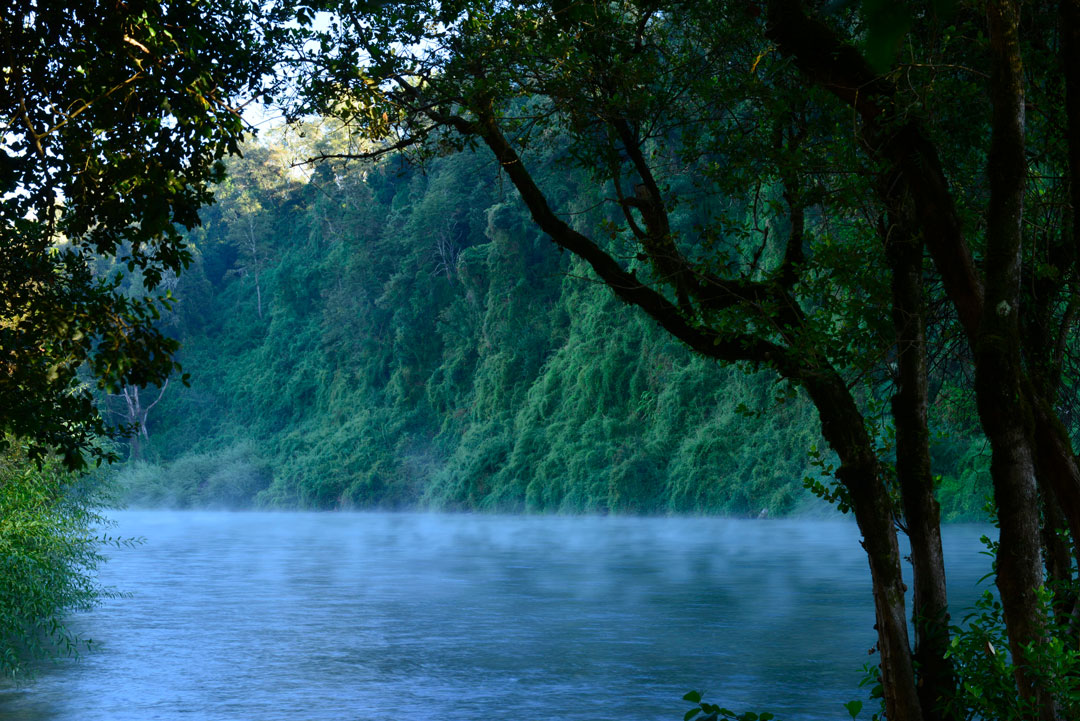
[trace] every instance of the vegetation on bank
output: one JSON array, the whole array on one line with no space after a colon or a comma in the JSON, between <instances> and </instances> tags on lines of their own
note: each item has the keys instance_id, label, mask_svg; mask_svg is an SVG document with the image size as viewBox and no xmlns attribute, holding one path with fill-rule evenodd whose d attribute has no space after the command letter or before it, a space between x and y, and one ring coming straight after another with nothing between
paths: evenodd
<instances>
[{"instance_id":1,"label":"vegetation on bank","mask_svg":"<svg viewBox=\"0 0 1080 721\"><path fill-rule=\"evenodd\" d=\"M396 159L334 171L322 165L309 178L287 171L293 156L330 150L335 139L309 127L304 138L291 135L246 148L191 241L195 261L175 283L176 312L162 322L183 344L178 358L192 377L191 387L171 383L145 420L146 436L117 479L131 505L186 507L396 508L417 507L542 512L788 514L814 503L802 481L822 476L811 449L824 447L813 406L772 375L699 358L634 310L619 303L582 262L560 252L529 224L524 208L487 160L465 151L413 168ZM933 446L946 518L982 518L988 454L971 417L945 388L935 397L935 412L947 420ZM548 172L583 227L605 223L592 195L568 168ZM115 419L127 420L123 397L107 400ZM881 414L880 442L888 454L889 418ZM886 388L867 383L861 391L868 400Z\"/></svg>"},{"instance_id":2,"label":"vegetation on bank","mask_svg":"<svg viewBox=\"0 0 1080 721\"><path fill-rule=\"evenodd\" d=\"M139 390L183 377L173 355L178 346L158 323L170 306L167 281L191 262L182 231L194 227L224 169L220 159L236 150L247 131L235 105L262 91L274 67L265 35L255 35L253 21L281 24L280 9L237 0L206 2L108 2L12 0L0 6L0 270L0 674L18 674L37 656L76 651L82 642L64 627L64 613L90 604L104 592L93 580L101 541L99 501L90 479L72 473L118 457L108 439L123 437L132 425L101 416L97 400L105 393L130 398L140 419Z\"/></svg>"},{"instance_id":3,"label":"vegetation on bank","mask_svg":"<svg viewBox=\"0 0 1080 721\"><path fill-rule=\"evenodd\" d=\"M0 425L40 461L57 448L67 468L83 467L97 437L133 429L131 459L191 464L193 481L176 498L308 507L424 505L522 510L787 512L800 503L799 481L857 518L873 581L882 705L889 718L940 721L1000 713L978 709L954 651L963 634L949 625L938 499L971 504L984 446L970 426L976 414L987 438L1000 540L994 554L1009 653L1018 665L999 676L1021 717L1053 721L1074 715L1075 677L1068 653L1043 665L1040 647L1076 648L1075 546L1080 536L1080 471L1074 451L1080 210L1080 2L870 3L582 2L247 3L243 0L85 7L22 1L5 10L4 165ZM309 150L335 160L383 158L378 166L320 165L294 184L273 181L274 148L235 172L218 215L198 216L244 132L237 104L275 93L265 82L281 62L291 64L288 117L333 116L349 136ZM178 347L170 334L190 342L184 361L214 376L201 392L170 387ZM192 267L183 315L161 319L179 271ZM249 472L212 482L201 472L217 454ZM912 639L898 530L911 541ZM603 286L642 315L632 315L589 286ZM91 386L116 423L102 424Z\"/></svg>"},{"instance_id":4,"label":"vegetation on bank","mask_svg":"<svg viewBox=\"0 0 1080 721\"><path fill-rule=\"evenodd\" d=\"M103 559L101 545L112 540L103 535L110 524L101 513L105 503L99 477L75 474L65 469L59 459L50 456L38 464L28 458L26 443L9 438L7 448L0 460L0 676L23 676L35 660L58 655L74 655L91 643L70 630L65 621L70 611L85 609L112 593L97 582L96 571Z\"/></svg>"}]
</instances>

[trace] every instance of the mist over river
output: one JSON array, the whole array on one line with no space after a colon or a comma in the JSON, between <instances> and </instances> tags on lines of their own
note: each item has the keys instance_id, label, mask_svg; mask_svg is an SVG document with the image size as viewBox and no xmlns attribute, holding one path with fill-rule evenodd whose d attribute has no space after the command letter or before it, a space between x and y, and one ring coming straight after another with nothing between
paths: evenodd
<instances>
[{"instance_id":1,"label":"mist over river","mask_svg":"<svg viewBox=\"0 0 1080 721\"><path fill-rule=\"evenodd\" d=\"M429 719L470 721L679 720L689 704L680 697L691 688L734 710L772 711L782 720L843 719L842 702L866 696L857 686L874 640L869 573L854 524L840 520L741 520L705 518L519 517L467 515L348 513L257 513L117 511L115 535L147 539L141 547L111 550L101 578L129 595L72 618L72 627L95 641L94 651L41 669L36 680L24 686L0 686L0 718L12 721L148 721ZM978 539L989 527L960 525L944 528L954 622L980 591L976 583L989 567Z\"/></svg>"}]
</instances>

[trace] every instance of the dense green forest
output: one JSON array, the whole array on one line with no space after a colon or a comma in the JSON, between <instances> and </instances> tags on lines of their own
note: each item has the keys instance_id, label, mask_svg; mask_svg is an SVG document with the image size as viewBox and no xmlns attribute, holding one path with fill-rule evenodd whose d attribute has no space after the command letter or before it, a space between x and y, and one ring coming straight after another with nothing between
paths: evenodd
<instances>
[{"instance_id":1,"label":"dense green forest","mask_svg":"<svg viewBox=\"0 0 1080 721\"><path fill-rule=\"evenodd\" d=\"M94 514L71 472L127 454L118 485L131 504L328 508L401 507L526 511L787 513L808 507L814 494L855 515L870 571L880 663L876 689L889 719L1018 718L1052 721L1076 716L1080 468L1076 454L1076 327L1080 301L1080 0L899 3L626 1L612 2L197 2L46 5L18 0L3 10L3 125L0 285L0 444L15 505L34 504L33 523L71 507ZM951 626L938 501L948 517L975 514L991 485L999 539L990 543L1002 614L986 621L1008 644L1011 667L978 627ZM276 101L300 137L246 142L242 107ZM86 522L46 533L72 539L56 576L78 578L96 559L81 552ZM60 586L42 617L87 599ZM302 122L320 116L344 129L328 136ZM28 549L38 537L5 530ZM343 162L292 165L312 155ZM24 578L9 597L36 592ZM908 575L898 533L910 540Z\"/></svg>"},{"instance_id":2,"label":"dense green forest","mask_svg":"<svg viewBox=\"0 0 1080 721\"><path fill-rule=\"evenodd\" d=\"M695 356L639 312L620 303L581 261L561 252L531 225L516 192L484 156L462 151L416 167L391 158L376 164L290 166L336 141L312 126L306 138L276 134L248 147L190 240L196 260L174 285L175 312L161 322L183 344L179 359L193 380L140 391L146 434L136 436L118 476L124 499L135 505L324 508L409 507L564 512L785 514L819 508L803 481L821 476L819 419L810 404L768 372L755 373ZM982 518L988 455L969 410L954 405L947 390L938 394L935 457L946 518ZM551 159L551 178L583 228L604 224L596 189ZM106 400L118 421L139 421L124 394ZM880 443L888 455L889 419L881 408ZM868 381L863 390L868 404L885 391ZM679 221L690 227L701 209L687 208Z\"/></svg>"}]
</instances>

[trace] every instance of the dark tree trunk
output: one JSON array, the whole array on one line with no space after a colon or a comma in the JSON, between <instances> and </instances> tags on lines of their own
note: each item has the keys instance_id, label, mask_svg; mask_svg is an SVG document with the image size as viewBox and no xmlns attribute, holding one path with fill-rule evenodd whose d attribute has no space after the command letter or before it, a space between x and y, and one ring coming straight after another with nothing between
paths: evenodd
<instances>
[{"instance_id":1,"label":"dark tree trunk","mask_svg":"<svg viewBox=\"0 0 1080 721\"><path fill-rule=\"evenodd\" d=\"M841 466L835 475L849 492L856 519L863 536L863 547L867 554L872 577L881 672L886 714L891 721L917 721L924 718L917 688L908 634L901 560L895 527L892 501L882 480L879 465L861 415L841 378L832 374L809 374L802 381L820 414L823 435L840 457Z\"/></svg>"},{"instance_id":2,"label":"dark tree trunk","mask_svg":"<svg viewBox=\"0 0 1080 721\"><path fill-rule=\"evenodd\" d=\"M1065 211L1061 237L1046 232L1044 246L1045 260L1056 272L1034 274L1024 282L1029 289L1022 318L1023 350L1027 377L1026 392L1033 411L1036 471L1042 503L1044 524L1043 535L1047 571L1056 588L1055 608L1058 613L1069 613L1074 603L1064 583L1070 577L1073 557L1080 558L1080 478L1068 431L1054 410L1059 400L1063 362L1078 305L1075 290L1059 318L1066 279L1076 270L1080 252L1080 227L1075 220L1080 206L1080 0L1061 0L1059 4L1059 42L1062 73L1065 81L1065 121L1061 127L1066 147L1066 184L1069 203ZM1060 532L1068 532L1072 542L1059 536Z\"/></svg>"},{"instance_id":3,"label":"dark tree trunk","mask_svg":"<svg viewBox=\"0 0 1080 721\"><path fill-rule=\"evenodd\" d=\"M913 572L913 625L915 632L914 658L918 669L918 691L925 719L941 721L949 717L941 709L943 701L955 693L955 675L947 653L949 646L949 620L944 561L941 542L939 505L935 498L929 443L928 416L928 392L923 291L923 263L921 239L907 221L903 198L896 198L896 204L901 206L886 234L886 252L892 275L892 313L897 342L897 389L891 403L896 432L896 467L910 543Z\"/></svg>"},{"instance_id":4,"label":"dark tree trunk","mask_svg":"<svg viewBox=\"0 0 1080 721\"><path fill-rule=\"evenodd\" d=\"M985 291L976 271L936 149L916 121L900 121L889 81L876 76L856 49L840 41L828 26L808 17L797 0L770 0L768 5L769 35L811 80L851 106L864 121L863 134L872 153L891 164L907 180L915 206L916 218L949 296L972 343L976 360L976 387L981 419L993 449L992 473L1002 529L999 562L999 583L1006 611L1011 647L1016 658L1022 658L1021 645L1041 639L1044 628L1034 591L1042 582L1038 504L1035 488L1031 409L1021 362L1017 322L1022 204L1025 180L1023 87L1017 28L1017 7L1005 0L994 0L989 9L993 67L991 94L994 106L992 149L989 169L991 190ZM1021 672L1016 680L1024 697L1037 696L1042 719L1053 718L1054 712L1048 696ZM1071 510L1080 498L1080 486L1069 486L1059 494L1072 526ZM1075 459L1063 457L1057 448L1052 464L1075 469ZM889 130L888 122L900 124Z\"/></svg>"},{"instance_id":5,"label":"dark tree trunk","mask_svg":"<svg viewBox=\"0 0 1080 721\"><path fill-rule=\"evenodd\" d=\"M1072 539L1072 554L1080 563L1080 474L1067 429L1062 424L1053 409L1059 390L1062 358L1076 305L1074 297L1058 330L1055 356L1052 361L1052 380L1034 402L1037 446L1037 461L1040 480L1046 479L1051 487L1046 493L1047 504L1056 506L1064 517L1064 524L1052 507L1047 514L1047 522L1054 518L1055 528L1068 526ZM1066 214L1066 229L1071 231L1071 258L1074 270L1080 262L1080 0L1062 0L1059 4L1061 65L1065 81L1065 136L1067 152L1067 178L1070 206ZM1063 568L1065 562L1059 561L1055 566Z\"/></svg>"},{"instance_id":6,"label":"dark tree trunk","mask_svg":"<svg viewBox=\"0 0 1080 721\"><path fill-rule=\"evenodd\" d=\"M1036 700L1041 720L1049 721L1057 717L1050 693L1023 670L1024 647L1043 638L1046 624L1035 591L1043 584L1039 508L1035 479L1032 412L1025 400L1020 355L1019 310L1023 203L1026 179L1024 93L1018 30L1019 8L1009 0L992 0L987 4L992 65L990 93L993 106L991 143L987 168L990 186L985 267L985 298L975 346L976 393L980 418L992 448L991 472L1000 527L997 582L1003 604L1012 656L1017 663L1016 680L1021 697Z\"/></svg>"},{"instance_id":7,"label":"dark tree trunk","mask_svg":"<svg viewBox=\"0 0 1080 721\"><path fill-rule=\"evenodd\" d=\"M1075 601L1070 591L1068 582L1071 578L1071 568L1072 560L1069 545L1060 535L1060 531L1065 529L1065 521L1052 490L1044 486L1041 490L1043 515L1042 539L1047 575L1051 586L1055 592L1054 601L1054 612L1058 619L1064 619L1071 616Z\"/></svg>"},{"instance_id":8,"label":"dark tree trunk","mask_svg":"<svg viewBox=\"0 0 1080 721\"><path fill-rule=\"evenodd\" d=\"M1034 399L1032 410L1034 422L1036 474L1046 503L1053 506L1046 515L1047 522L1053 522L1055 529L1067 529L1071 538L1071 553L1080 560L1080 484L1080 475L1068 434L1050 405L1043 395L1029 388L1028 396Z\"/></svg>"}]
</instances>

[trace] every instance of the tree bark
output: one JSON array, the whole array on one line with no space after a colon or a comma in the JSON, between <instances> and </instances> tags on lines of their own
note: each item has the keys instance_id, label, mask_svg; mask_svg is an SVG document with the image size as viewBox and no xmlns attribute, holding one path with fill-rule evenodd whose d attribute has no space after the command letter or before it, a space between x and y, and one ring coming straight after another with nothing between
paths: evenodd
<instances>
[{"instance_id":1,"label":"tree bark","mask_svg":"<svg viewBox=\"0 0 1080 721\"><path fill-rule=\"evenodd\" d=\"M941 542L939 505L935 498L930 454L928 422L928 390L923 289L923 244L908 221L905 197L896 197L897 217L887 230L885 246L892 277L892 310L897 349L897 389L891 404L896 433L896 469L910 544L913 573L913 600L912 617L915 634L914 657L918 670L918 692L925 719L944 721L943 701L954 694L956 686L954 670L947 654L949 647L949 620L945 568Z\"/></svg>"},{"instance_id":2,"label":"tree bark","mask_svg":"<svg viewBox=\"0 0 1080 721\"><path fill-rule=\"evenodd\" d=\"M872 577L881 672L886 715L892 721L918 721L924 717L916 682L908 634L900 552L897 539L891 498L882 480L878 461L861 415L841 378L832 373L805 373L801 381L819 412L823 435L840 458L841 464L835 475L849 492L857 523L863 536L862 544L868 557Z\"/></svg>"},{"instance_id":3,"label":"tree bark","mask_svg":"<svg viewBox=\"0 0 1080 721\"><path fill-rule=\"evenodd\" d=\"M1040 491L1043 513L1042 539L1047 576L1054 593L1054 614L1059 621L1071 617L1075 601L1070 588L1072 556L1067 542L1060 537L1059 531L1065 528L1065 522L1056 499L1049 487L1041 487Z\"/></svg>"},{"instance_id":4,"label":"tree bark","mask_svg":"<svg viewBox=\"0 0 1080 721\"><path fill-rule=\"evenodd\" d=\"M1034 422L1036 473L1040 488L1048 503L1052 502L1059 518L1056 522L1058 528L1068 528L1072 542L1072 554L1080 560L1080 492L1075 492L1080 486L1080 473L1068 434L1057 415L1045 397L1031 389L1028 395L1034 399L1032 410Z\"/></svg>"},{"instance_id":5,"label":"tree bark","mask_svg":"<svg viewBox=\"0 0 1080 721\"><path fill-rule=\"evenodd\" d=\"M1019 7L1011 0L989 0L988 17L992 69L990 87L992 106L992 134L987 168L990 187L985 265L985 298L975 348L975 385L980 418L992 448L991 472L1000 528L997 577L1020 696L1037 702L1040 720L1052 721L1057 715L1049 692L1024 670L1025 646L1045 637L1045 620L1035 591L1043 584L1039 508L1035 477L1032 413L1025 397L1021 371L1019 317L1023 206L1026 179L1024 90L1019 38Z\"/></svg>"}]
</instances>

